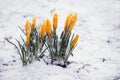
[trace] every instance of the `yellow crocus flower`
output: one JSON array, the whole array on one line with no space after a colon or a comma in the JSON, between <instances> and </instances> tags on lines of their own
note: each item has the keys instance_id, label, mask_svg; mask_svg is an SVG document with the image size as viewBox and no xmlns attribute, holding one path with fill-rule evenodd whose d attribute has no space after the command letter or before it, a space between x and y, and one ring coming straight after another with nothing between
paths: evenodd
<instances>
[{"instance_id":1,"label":"yellow crocus flower","mask_svg":"<svg viewBox=\"0 0 120 80\"><path fill-rule=\"evenodd\" d=\"M72 18L72 13L70 13L67 17L65 22L64 29L66 32L68 28Z\"/></svg>"},{"instance_id":2,"label":"yellow crocus flower","mask_svg":"<svg viewBox=\"0 0 120 80\"><path fill-rule=\"evenodd\" d=\"M36 30L36 16L34 16L32 20L33 31L34 30Z\"/></svg>"},{"instance_id":3,"label":"yellow crocus flower","mask_svg":"<svg viewBox=\"0 0 120 80\"><path fill-rule=\"evenodd\" d=\"M70 49L72 49L76 44L79 38L79 35L76 35L76 36L73 40L70 46Z\"/></svg>"},{"instance_id":4,"label":"yellow crocus flower","mask_svg":"<svg viewBox=\"0 0 120 80\"><path fill-rule=\"evenodd\" d=\"M77 20L77 13L73 14L71 22L69 26L69 32L72 30Z\"/></svg>"},{"instance_id":5,"label":"yellow crocus flower","mask_svg":"<svg viewBox=\"0 0 120 80\"><path fill-rule=\"evenodd\" d=\"M29 33L31 30L30 23L27 19L25 26L26 30L26 35L28 31Z\"/></svg>"},{"instance_id":6,"label":"yellow crocus flower","mask_svg":"<svg viewBox=\"0 0 120 80\"><path fill-rule=\"evenodd\" d=\"M40 37L43 39L46 33L46 21L44 22L43 23L40 28Z\"/></svg>"},{"instance_id":7,"label":"yellow crocus flower","mask_svg":"<svg viewBox=\"0 0 120 80\"><path fill-rule=\"evenodd\" d=\"M46 30L47 35L50 37L52 36L52 29L51 24L49 19L47 19L46 22L47 23Z\"/></svg>"},{"instance_id":8,"label":"yellow crocus flower","mask_svg":"<svg viewBox=\"0 0 120 80\"><path fill-rule=\"evenodd\" d=\"M29 45L30 43L30 34L31 26L30 28L30 23L27 19L25 27L26 29L26 44Z\"/></svg>"},{"instance_id":9,"label":"yellow crocus flower","mask_svg":"<svg viewBox=\"0 0 120 80\"><path fill-rule=\"evenodd\" d=\"M56 30L58 23L58 14L56 12L53 17L53 29Z\"/></svg>"}]
</instances>

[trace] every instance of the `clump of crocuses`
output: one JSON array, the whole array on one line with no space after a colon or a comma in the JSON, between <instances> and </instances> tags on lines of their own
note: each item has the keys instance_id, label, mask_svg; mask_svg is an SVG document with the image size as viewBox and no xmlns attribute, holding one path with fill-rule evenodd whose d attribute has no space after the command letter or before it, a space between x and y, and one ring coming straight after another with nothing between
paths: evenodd
<instances>
[{"instance_id":1,"label":"clump of crocuses","mask_svg":"<svg viewBox=\"0 0 120 80\"><path fill-rule=\"evenodd\" d=\"M21 38L23 42L21 44L20 41L17 40L19 47L21 60L24 66L25 65L32 63L34 60L39 60L39 58L42 54L42 52L43 50L44 52L43 47L45 43L45 36L44 38L45 34L46 26L42 25L41 26L39 30L37 32L36 25L36 18L35 16L34 16L31 24L28 20L27 20L25 24L25 32L20 28L24 34L24 36L27 38L25 39L24 40L22 36Z\"/></svg>"},{"instance_id":2,"label":"clump of crocuses","mask_svg":"<svg viewBox=\"0 0 120 80\"><path fill-rule=\"evenodd\" d=\"M79 37L79 35L76 35L72 34L72 30L77 20L77 13L72 14L71 12L67 17L65 21L64 28L60 36L59 37L57 33L58 21L58 15L56 12L53 16L52 25L49 19L46 19L40 26L39 30L37 30L36 21L36 17L33 18L32 23L30 23L27 19L25 26L25 32L20 28L24 34L24 35L26 38L26 40L21 37L21 38L23 42L21 43L17 39L17 41L19 45L20 53L21 53L20 55L23 65L26 65L33 62L33 60L39 60L39 58L43 58L40 56L44 55L45 50L49 51L48 52L51 64L60 65L60 66L64 66L68 65L68 58L71 57L69 56L74 54L72 53L77 44Z\"/></svg>"},{"instance_id":3,"label":"clump of crocuses","mask_svg":"<svg viewBox=\"0 0 120 80\"><path fill-rule=\"evenodd\" d=\"M72 30L75 24L77 19L77 15L76 13L74 14L70 13L66 19L64 27L64 29L59 37L58 34L57 36L56 30L58 26L58 15L56 12L53 17L53 25L51 25L50 20L47 19L46 22L46 28L47 26L46 31L47 34L46 39L46 44L48 48L48 52L49 52L51 59L51 63L54 64L62 66L66 66L68 63L68 59L70 55L74 55L72 53L77 44L77 43L79 36L80 35L76 35L74 39L74 35L72 35Z\"/></svg>"}]
</instances>

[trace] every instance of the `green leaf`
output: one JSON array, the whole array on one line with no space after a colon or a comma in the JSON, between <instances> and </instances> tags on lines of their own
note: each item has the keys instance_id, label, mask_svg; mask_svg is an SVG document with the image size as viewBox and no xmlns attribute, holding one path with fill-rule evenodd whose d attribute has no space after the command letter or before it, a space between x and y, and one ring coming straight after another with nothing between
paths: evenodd
<instances>
[{"instance_id":1,"label":"green leaf","mask_svg":"<svg viewBox=\"0 0 120 80\"><path fill-rule=\"evenodd\" d=\"M23 29L19 26L18 26L20 30L24 33L25 36L26 34Z\"/></svg>"}]
</instances>

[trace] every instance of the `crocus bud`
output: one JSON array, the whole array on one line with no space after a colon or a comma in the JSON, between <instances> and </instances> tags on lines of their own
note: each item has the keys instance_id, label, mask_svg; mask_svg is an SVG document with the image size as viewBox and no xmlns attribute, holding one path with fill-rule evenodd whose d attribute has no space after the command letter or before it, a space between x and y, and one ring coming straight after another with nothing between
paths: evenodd
<instances>
[{"instance_id":1,"label":"crocus bud","mask_svg":"<svg viewBox=\"0 0 120 80\"><path fill-rule=\"evenodd\" d=\"M36 16L34 16L32 20L33 31L34 30L36 30Z\"/></svg>"},{"instance_id":2,"label":"crocus bud","mask_svg":"<svg viewBox=\"0 0 120 80\"><path fill-rule=\"evenodd\" d=\"M29 45L30 43L30 34L31 30L30 23L27 19L25 27L26 29L26 44Z\"/></svg>"},{"instance_id":3,"label":"crocus bud","mask_svg":"<svg viewBox=\"0 0 120 80\"><path fill-rule=\"evenodd\" d=\"M77 13L76 13L74 14L73 14L71 22L69 26L69 32L72 30L76 22L77 18Z\"/></svg>"},{"instance_id":4,"label":"crocus bud","mask_svg":"<svg viewBox=\"0 0 120 80\"><path fill-rule=\"evenodd\" d=\"M64 29L66 32L68 28L72 18L72 13L70 13L67 17L65 22Z\"/></svg>"},{"instance_id":5,"label":"crocus bud","mask_svg":"<svg viewBox=\"0 0 120 80\"><path fill-rule=\"evenodd\" d=\"M70 48L71 49L75 46L79 38L79 35L76 35L76 36L71 43Z\"/></svg>"},{"instance_id":6,"label":"crocus bud","mask_svg":"<svg viewBox=\"0 0 120 80\"><path fill-rule=\"evenodd\" d=\"M46 21L44 22L43 23L40 28L40 35L41 39L43 39L46 33Z\"/></svg>"},{"instance_id":7,"label":"crocus bud","mask_svg":"<svg viewBox=\"0 0 120 80\"><path fill-rule=\"evenodd\" d=\"M47 22L46 31L47 34L50 38L52 35L52 29L51 24L49 19L47 19L46 24Z\"/></svg>"},{"instance_id":8,"label":"crocus bud","mask_svg":"<svg viewBox=\"0 0 120 80\"><path fill-rule=\"evenodd\" d=\"M56 12L53 17L53 29L56 30L58 23L58 14Z\"/></svg>"},{"instance_id":9,"label":"crocus bud","mask_svg":"<svg viewBox=\"0 0 120 80\"><path fill-rule=\"evenodd\" d=\"M31 30L30 23L27 19L25 26L26 30L26 35L28 31L29 33Z\"/></svg>"}]
</instances>

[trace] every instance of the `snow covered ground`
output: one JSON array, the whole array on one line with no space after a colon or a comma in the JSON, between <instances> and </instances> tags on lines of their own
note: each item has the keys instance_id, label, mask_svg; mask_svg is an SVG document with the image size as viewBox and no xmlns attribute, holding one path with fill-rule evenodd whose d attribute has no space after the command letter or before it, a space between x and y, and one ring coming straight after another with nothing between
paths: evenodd
<instances>
[{"instance_id":1,"label":"snow covered ground","mask_svg":"<svg viewBox=\"0 0 120 80\"><path fill-rule=\"evenodd\" d=\"M70 0L36 0L0 0L0 80L120 80L120 0ZM19 26L23 26L24 29L24 24L26 20L27 19L31 21L34 15L37 17L37 25L39 25L47 18L51 19L52 21L52 16L56 11L59 15L59 26L57 30L59 30L56 32L60 33L63 29L64 22L67 15L71 12L77 12L78 14L78 19L76 24L73 30L75 33L80 35L80 38L77 46L74 52L74 56L69 58L69 60L74 62L71 64L66 68L62 68L58 66L52 65L46 65L43 61L37 62L37 61L30 65L25 67L23 67L18 54L17 53L14 47L6 41L5 42L4 37L11 38L11 41L15 42L15 38L20 39L20 36L21 32L18 27L19 24Z\"/></svg>"}]
</instances>

